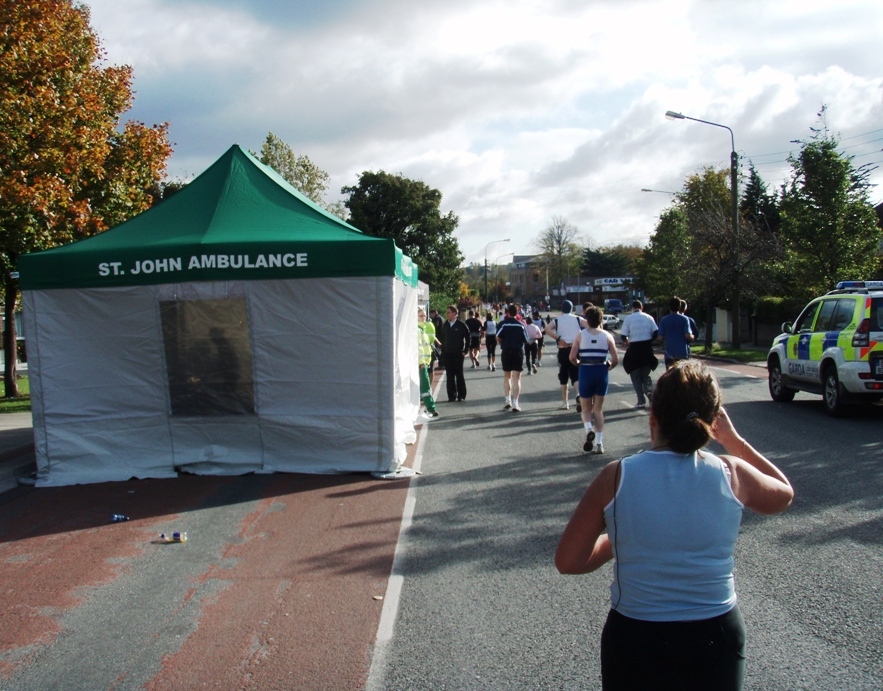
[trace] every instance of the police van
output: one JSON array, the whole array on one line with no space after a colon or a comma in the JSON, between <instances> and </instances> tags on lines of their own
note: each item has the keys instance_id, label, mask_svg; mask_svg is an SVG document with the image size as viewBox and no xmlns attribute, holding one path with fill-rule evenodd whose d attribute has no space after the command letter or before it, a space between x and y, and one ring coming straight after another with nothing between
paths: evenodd
<instances>
[{"instance_id":1,"label":"police van","mask_svg":"<svg viewBox=\"0 0 883 691\"><path fill-rule=\"evenodd\" d=\"M782 325L782 334L775 338L767 358L769 392L774 401L790 402L798 391L822 394L826 412L834 417L846 413L849 404L883 399L883 281L843 281L832 291L811 301L802 311L794 323L787 322Z\"/></svg>"}]
</instances>

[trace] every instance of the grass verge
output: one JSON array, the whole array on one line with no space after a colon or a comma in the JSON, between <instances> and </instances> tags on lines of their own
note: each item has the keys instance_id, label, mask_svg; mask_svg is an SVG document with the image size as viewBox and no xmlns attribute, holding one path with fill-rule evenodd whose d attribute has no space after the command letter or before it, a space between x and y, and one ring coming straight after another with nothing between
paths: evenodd
<instances>
[{"instance_id":1,"label":"grass verge","mask_svg":"<svg viewBox=\"0 0 883 691\"><path fill-rule=\"evenodd\" d=\"M0 414L14 412L29 412L31 409L31 403L28 376L18 378L18 385L20 396L19 398L6 398L5 385L0 378L0 410Z\"/></svg>"},{"instance_id":2,"label":"grass verge","mask_svg":"<svg viewBox=\"0 0 883 691\"><path fill-rule=\"evenodd\" d=\"M726 344L722 344L714 343L710 353L706 351L704 344L692 346L691 350L694 355L703 355L737 361L738 362L752 362L765 361L768 349L760 349L752 346L735 349Z\"/></svg>"}]
</instances>

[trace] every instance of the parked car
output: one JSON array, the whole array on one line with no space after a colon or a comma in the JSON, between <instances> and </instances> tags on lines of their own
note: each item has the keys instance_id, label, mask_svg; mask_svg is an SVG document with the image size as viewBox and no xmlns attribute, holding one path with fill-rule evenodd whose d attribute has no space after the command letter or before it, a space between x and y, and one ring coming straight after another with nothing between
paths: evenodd
<instances>
[{"instance_id":1,"label":"parked car","mask_svg":"<svg viewBox=\"0 0 883 691\"><path fill-rule=\"evenodd\" d=\"M883 281L845 281L837 284L836 289L811 301L802 311L793 324L787 322L782 325L783 333L775 338L767 358L769 392L774 401L790 402L798 390L822 395L826 412L835 417L845 413L849 404L863 401L870 402L883 398Z\"/></svg>"},{"instance_id":2,"label":"parked car","mask_svg":"<svg viewBox=\"0 0 883 691\"><path fill-rule=\"evenodd\" d=\"M620 320L618 316L611 314L603 314L602 319L602 327L607 330L614 330L620 328L622 324L622 320Z\"/></svg>"}]
</instances>

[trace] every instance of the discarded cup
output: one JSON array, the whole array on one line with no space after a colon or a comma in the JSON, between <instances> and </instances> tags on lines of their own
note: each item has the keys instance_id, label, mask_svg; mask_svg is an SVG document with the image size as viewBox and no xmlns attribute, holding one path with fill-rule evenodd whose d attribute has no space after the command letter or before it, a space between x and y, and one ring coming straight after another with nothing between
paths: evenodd
<instances>
[{"instance_id":1,"label":"discarded cup","mask_svg":"<svg viewBox=\"0 0 883 691\"><path fill-rule=\"evenodd\" d=\"M123 522L131 520L128 516L120 514L113 514L111 517L111 522Z\"/></svg>"},{"instance_id":2,"label":"discarded cup","mask_svg":"<svg viewBox=\"0 0 883 691\"><path fill-rule=\"evenodd\" d=\"M161 532L160 540L166 542L187 542L187 532L174 532L170 535Z\"/></svg>"}]
</instances>

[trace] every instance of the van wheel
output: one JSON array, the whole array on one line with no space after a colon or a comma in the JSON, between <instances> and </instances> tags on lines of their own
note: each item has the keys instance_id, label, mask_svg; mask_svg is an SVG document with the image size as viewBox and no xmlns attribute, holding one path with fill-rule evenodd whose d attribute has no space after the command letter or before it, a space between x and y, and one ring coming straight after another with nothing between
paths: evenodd
<instances>
[{"instance_id":1,"label":"van wheel","mask_svg":"<svg viewBox=\"0 0 883 691\"><path fill-rule=\"evenodd\" d=\"M792 401L795 395L796 391L785 386L780 365L778 358L773 358L768 365L768 384L771 397L774 401L781 402L788 402Z\"/></svg>"},{"instance_id":2,"label":"van wheel","mask_svg":"<svg viewBox=\"0 0 883 691\"><path fill-rule=\"evenodd\" d=\"M844 401L844 393L840 384L835 366L829 366L826 370L824 376L823 399L826 413L833 417L840 417L845 414L847 407Z\"/></svg>"}]
</instances>

